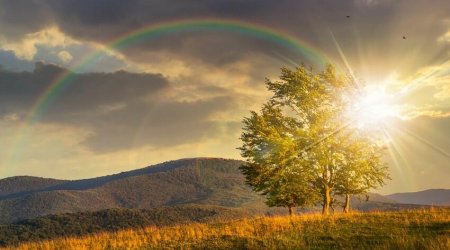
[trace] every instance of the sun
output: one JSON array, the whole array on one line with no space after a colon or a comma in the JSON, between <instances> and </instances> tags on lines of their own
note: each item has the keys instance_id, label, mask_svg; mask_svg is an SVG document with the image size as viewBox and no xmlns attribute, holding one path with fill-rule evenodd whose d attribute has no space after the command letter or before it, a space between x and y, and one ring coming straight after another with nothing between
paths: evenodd
<instances>
[{"instance_id":1,"label":"sun","mask_svg":"<svg viewBox=\"0 0 450 250\"><path fill-rule=\"evenodd\" d=\"M398 110L393 103L395 101L393 96L387 93L384 87L376 86L368 86L359 91L357 95L353 98L350 110L350 118L353 123L358 127L375 126L385 124L388 119L394 117L398 116Z\"/></svg>"}]
</instances>

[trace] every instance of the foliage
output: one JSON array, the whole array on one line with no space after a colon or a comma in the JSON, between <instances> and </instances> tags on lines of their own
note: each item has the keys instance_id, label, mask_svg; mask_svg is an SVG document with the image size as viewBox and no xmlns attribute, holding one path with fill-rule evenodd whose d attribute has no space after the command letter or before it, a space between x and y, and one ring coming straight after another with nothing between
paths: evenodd
<instances>
[{"instance_id":1,"label":"foliage","mask_svg":"<svg viewBox=\"0 0 450 250\"><path fill-rule=\"evenodd\" d=\"M213 223L199 223L179 226L161 227L152 227L108 233L102 233L81 237L64 238L55 240L21 244L17 249L142 249L450 249L450 208L441 209L400 211L396 212L378 212L366 213L338 214L332 217L324 217L316 214L288 217L265 217L253 219L243 219L229 222Z\"/></svg>"},{"instance_id":2,"label":"foliage","mask_svg":"<svg viewBox=\"0 0 450 250\"><path fill-rule=\"evenodd\" d=\"M332 201L332 194L359 194L384 183L383 181L387 176L387 170L380 160L382 149L381 145L364 133L350 129L351 122L344 116L350 104L347 93L355 91L355 83L349 78L339 76L331 65L320 73L316 73L311 69L301 66L293 70L283 67L279 81L266 80L267 89L273 93L273 97L261 108L261 113L251 112L250 117L245 118L242 136L243 145L239 148L247 163L241 168L246 177L247 182L256 191L266 195L268 205L289 207L310 205L318 202L319 194L322 198L323 213L328 215L328 209Z\"/></svg>"},{"instance_id":3,"label":"foliage","mask_svg":"<svg viewBox=\"0 0 450 250\"><path fill-rule=\"evenodd\" d=\"M92 212L69 213L63 214L45 216L34 219L24 220L16 223L5 225L0 225L0 246L13 245L26 241L39 241L61 237L80 236L107 231L113 232L123 229L141 228L151 226L157 226L178 225L196 222L203 222L228 219L234 219L250 215L243 210L212 206L207 206L191 205L189 206L167 207L156 208L151 210L137 209L111 209Z\"/></svg>"},{"instance_id":4,"label":"foliage","mask_svg":"<svg viewBox=\"0 0 450 250\"><path fill-rule=\"evenodd\" d=\"M17 176L5 178L0 180L0 197L7 195L35 190L44 189L56 185L66 182L67 181L45 178L34 177L28 176Z\"/></svg>"},{"instance_id":5,"label":"foliage","mask_svg":"<svg viewBox=\"0 0 450 250\"><path fill-rule=\"evenodd\" d=\"M349 140L342 142L345 144L347 155L346 154L345 164L342 164L341 168L336 172L335 179L334 194L337 195L345 196L345 201L343 205L345 212L348 212L350 207L350 195L366 194L372 188L384 185L384 180L389 179L387 166L382 161L382 151L378 145L372 141L368 140Z\"/></svg>"},{"instance_id":6,"label":"foliage","mask_svg":"<svg viewBox=\"0 0 450 250\"><path fill-rule=\"evenodd\" d=\"M244 119L244 132L241 138L245 144L240 148L242 152L242 156L248 159L248 163L242 166L241 168L246 177L247 183L251 185L255 191L260 192L267 196L267 204L270 206L283 206L289 208L314 204L317 197L315 192L313 192L314 186L312 186L310 181L312 177L308 171L299 171L298 167L300 164L297 154L297 149L292 135L296 126L295 120L283 117L282 110L273 103L268 103L263 108L260 115L255 112L251 112L251 117Z\"/></svg>"}]
</instances>

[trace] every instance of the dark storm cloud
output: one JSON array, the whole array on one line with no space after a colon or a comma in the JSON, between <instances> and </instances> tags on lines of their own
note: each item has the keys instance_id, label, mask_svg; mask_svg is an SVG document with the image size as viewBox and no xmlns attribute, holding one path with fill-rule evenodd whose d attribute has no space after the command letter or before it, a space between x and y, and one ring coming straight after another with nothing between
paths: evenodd
<instances>
[{"instance_id":1,"label":"dark storm cloud","mask_svg":"<svg viewBox=\"0 0 450 250\"><path fill-rule=\"evenodd\" d=\"M53 12L55 17L60 25L67 33L78 36L109 40L111 37L115 37L121 33L126 32L144 25L154 23L176 19L182 19L196 17L243 17L250 18L261 10L265 10L273 4L267 0L228 1L218 0L220 1L200 0L193 2L181 0L172 0L168 1L162 0L133 0L129 1L115 0L83 1L70 0L62 1L57 0L48 2L49 7ZM98 28L105 28L102 32L98 32ZM114 29L109 29L109 27L114 27Z\"/></svg>"},{"instance_id":2,"label":"dark storm cloud","mask_svg":"<svg viewBox=\"0 0 450 250\"><path fill-rule=\"evenodd\" d=\"M139 98L145 95L156 93L168 87L168 81L160 75L152 74L135 74L122 71L112 73L107 73L79 74L59 96L54 100L57 105L52 104L44 119L51 119L53 113L59 117L63 114L81 113L88 112L99 105L106 105L119 102L127 101L131 98ZM54 65L45 65L42 63L37 63L33 72L11 72L6 70L0 71L0 101L3 113L22 113L29 109L38 98L49 86L60 75L66 72L67 70Z\"/></svg>"},{"instance_id":3,"label":"dark storm cloud","mask_svg":"<svg viewBox=\"0 0 450 250\"><path fill-rule=\"evenodd\" d=\"M255 60L258 53L288 55L295 60L295 58L299 58L299 54L294 53L290 50L277 44L266 41L244 36L240 36L235 34L215 32L195 33L195 35L188 33L165 36L154 40L135 44L122 51L127 57L136 62L149 64L158 62L158 60L166 60L170 58L182 59L190 64L197 63L195 64L205 63L211 66L222 67L243 60Z\"/></svg>"},{"instance_id":4,"label":"dark storm cloud","mask_svg":"<svg viewBox=\"0 0 450 250\"><path fill-rule=\"evenodd\" d=\"M195 17L246 17L251 18L252 14L266 9L272 2L267 0L229 1L219 1L201 0L193 2L178 0L167 1L163 0L130 0L126 1L118 0L100 0L90 1L68 0L50 0L44 1L36 0L32 1L26 0L9 0L1 2L0 23L11 25L18 28L13 32L14 28L10 28L12 34L24 34L38 30L52 22L59 26L67 33L76 37L82 37L96 40L109 39L119 34L141 26L147 24L168 20Z\"/></svg>"},{"instance_id":5,"label":"dark storm cloud","mask_svg":"<svg viewBox=\"0 0 450 250\"><path fill-rule=\"evenodd\" d=\"M149 145L163 147L195 142L207 135L212 134L219 129L218 124L209 120L210 116L218 112L229 109L235 102L231 97L219 97L189 102L179 101L165 97L165 93L170 89L170 84L163 76L155 74L136 74L123 71L111 73L98 73L78 74L68 87L61 92L39 118L40 122L48 123L65 124L90 130L93 134L83 143L95 152L105 152L123 149L128 149L136 146ZM66 70L53 65L45 65L39 62L33 72L13 72L0 70L0 117L13 114L18 114L23 118L39 96L57 76Z\"/></svg>"},{"instance_id":6,"label":"dark storm cloud","mask_svg":"<svg viewBox=\"0 0 450 250\"><path fill-rule=\"evenodd\" d=\"M53 14L50 9L47 8L45 1L33 0L35 1L23 0L7 0L0 2L0 26L1 34L9 39L14 40L23 36L23 35L37 31L47 26L52 24Z\"/></svg>"}]
</instances>

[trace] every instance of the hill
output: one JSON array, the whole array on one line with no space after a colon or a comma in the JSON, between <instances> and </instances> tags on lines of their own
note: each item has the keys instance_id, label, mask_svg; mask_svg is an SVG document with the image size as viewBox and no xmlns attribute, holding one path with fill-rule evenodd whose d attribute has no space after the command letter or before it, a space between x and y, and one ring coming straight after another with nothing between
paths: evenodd
<instances>
[{"instance_id":1,"label":"hill","mask_svg":"<svg viewBox=\"0 0 450 250\"><path fill-rule=\"evenodd\" d=\"M193 204L199 205L218 206L229 208L242 208L253 214L275 214L284 213L286 209L278 208L268 208L264 203L264 198L255 193L245 183L245 179L238 168L245 162L236 160L213 158L193 158L166 162L144 168L101 177L79 180L60 180L23 176L7 178L0 181L0 224L4 224L51 214L72 213L110 209L114 208L147 209ZM389 198L376 194L370 194L370 201L366 202L364 197L354 197L351 203L353 208L364 210L390 210L421 207L424 205L401 205Z\"/></svg>"},{"instance_id":2,"label":"hill","mask_svg":"<svg viewBox=\"0 0 450 250\"><path fill-rule=\"evenodd\" d=\"M235 160L204 158L195 158L172 161L140 169L108 176L89 179L71 181L47 179L32 177L18 177L8 178L0 181L0 190L4 190L0 196L0 223L8 223L50 214L68 213L99 210L113 208L124 208L147 209L164 206L172 206L186 204L206 204L233 208L242 207L257 211L268 211L261 196L251 191L249 187L244 184L244 177L237 168L244 162Z\"/></svg>"},{"instance_id":3,"label":"hill","mask_svg":"<svg viewBox=\"0 0 450 250\"><path fill-rule=\"evenodd\" d=\"M290 217L264 217L212 223L198 223L180 226L159 227L151 227L115 232L108 232L95 234L82 237L74 237L19 245L17 249L164 249L434 249L450 249L450 212L449 208L388 212L382 212L339 214L329 217L313 214Z\"/></svg>"},{"instance_id":4,"label":"hill","mask_svg":"<svg viewBox=\"0 0 450 250\"><path fill-rule=\"evenodd\" d=\"M416 204L427 205L443 205L450 206L450 189L431 189L417 192L397 193L385 196L400 203Z\"/></svg>"},{"instance_id":5,"label":"hill","mask_svg":"<svg viewBox=\"0 0 450 250\"><path fill-rule=\"evenodd\" d=\"M221 220L231 220L250 216L246 210L202 205L183 205L184 206L154 208L149 210L139 209L110 209L91 212L84 212L53 215L49 215L33 219L29 219L6 225L0 225L0 246L9 246L28 241L39 241L63 237L80 236L107 231L112 232L125 229L134 229L152 226L160 226L181 225L196 222L211 222Z\"/></svg>"},{"instance_id":6,"label":"hill","mask_svg":"<svg viewBox=\"0 0 450 250\"><path fill-rule=\"evenodd\" d=\"M43 189L60 184L66 182L65 180L61 180L45 178L34 177L28 176L14 176L16 177L11 177L0 180L0 197L18 193L26 192Z\"/></svg>"}]
</instances>

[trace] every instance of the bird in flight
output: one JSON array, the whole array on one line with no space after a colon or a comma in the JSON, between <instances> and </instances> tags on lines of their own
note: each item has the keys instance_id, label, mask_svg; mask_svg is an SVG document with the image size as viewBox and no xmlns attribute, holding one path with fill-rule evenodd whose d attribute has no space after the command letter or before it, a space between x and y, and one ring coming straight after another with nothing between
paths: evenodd
<instances>
[{"instance_id":1,"label":"bird in flight","mask_svg":"<svg viewBox=\"0 0 450 250\"><path fill-rule=\"evenodd\" d=\"M346 18L350 18L350 15L347 15Z\"/></svg>"}]
</instances>

